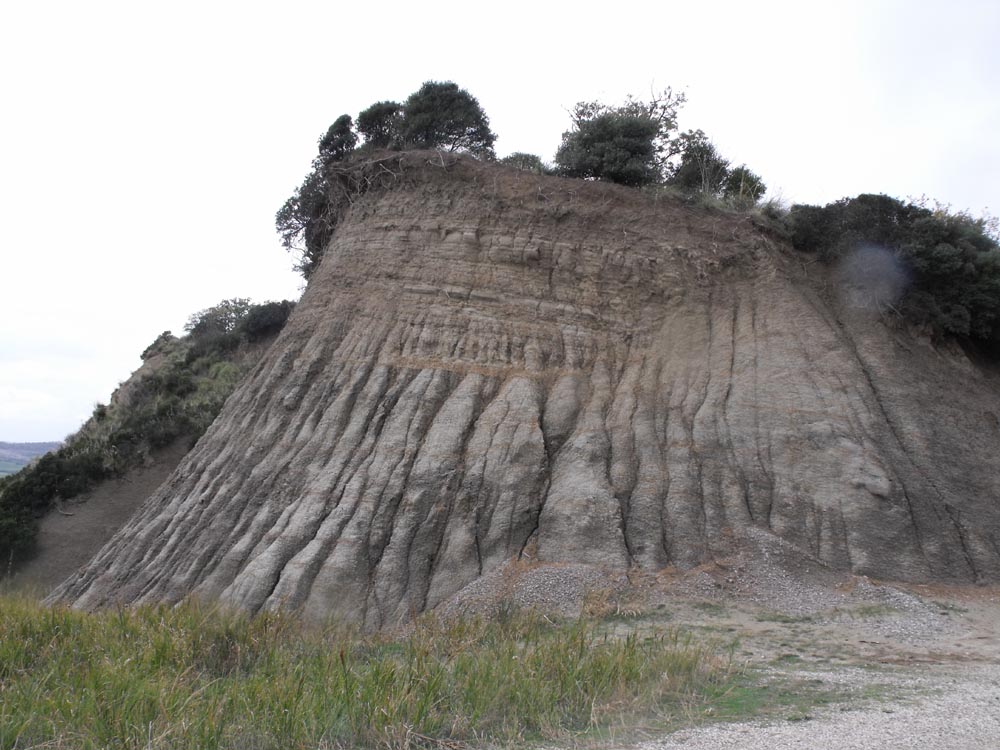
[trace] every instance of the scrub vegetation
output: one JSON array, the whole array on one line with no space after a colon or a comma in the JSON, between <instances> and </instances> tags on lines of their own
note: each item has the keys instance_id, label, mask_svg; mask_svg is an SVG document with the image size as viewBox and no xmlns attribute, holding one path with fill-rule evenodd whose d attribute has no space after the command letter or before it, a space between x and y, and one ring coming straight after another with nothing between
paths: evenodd
<instances>
[{"instance_id":1,"label":"scrub vegetation","mask_svg":"<svg viewBox=\"0 0 1000 750\"><path fill-rule=\"evenodd\" d=\"M458 747L465 743L511 745L533 740L566 738L642 718L645 724L667 725L724 703L743 675L724 654L673 629L614 638L595 620L555 623L538 615L507 610L492 619L421 620L405 635L363 635L341 625L311 626L290 614L263 613L253 618L187 604L177 607L146 607L93 614L43 608L27 599L0 598L0 747L96 748L253 748Z\"/></svg>"},{"instance_id":2,"label":"scrub vegetation","mask_svg":"<svg viewBox=\"0 0 1000 750\"><path fill-rule=\"evenodd\" d=\"M145 462L152 453L179 439L195 443L216 416L248 366L241 354L242 348L272 336L283 326L294 304L290 302L272 302L256 305L245 299L226 300L190 317L185 336L178 338L165 331L143 354L144 372L116 395L108 405L98 404L89 420L61 446L15 474L0 478L0 560L5 564L30 553L37 530L38 518L58 503L83 494L105 479L116 477Z\"/></svg>"},{"instance_id":3,"label":"scrub vegetation","mask_svg":"<svg viewBox=\"0 0 1000 750\"><path fill-rule=\"evenodd\" d=\"M826 263L837 264L857 255L859 251L873 251L891 258L900 277L898 298L881 301L886 312L894 312L913 324L924 326L935 335L949 334L978 341L994 353L1000 352L1000 248L995 219L979 218L941 206L929 207L920 203L906 202L884 195L865 194L822 206L794 205L783 220L791 242L798 250L815 254ZM878 268L861 269L871 275Z\"/></svg>"},{"instance_id":4,"label":"scrub vegetation","mask_svg":"<svg viewBox=\"0 0 1000 750\"><path fill-rule=\"evenodd\" d=\"M357 176L383 150L431 149L462 152L493 162L496 134L490 130L489 119L476 98L453 82L427 81L404 102L378 101L358 114L356 119L347 114L340 115L321 138L309 174L276 214L276 227L284 247L297 255L296 269L308 279L316 268L343 212L352 204L355 197L388 172L384 169ZM633 187L668 187L683 195L713 198L740 209L754 206L767 190L763 180L744 165L731 167L701 130L677 131L677 115L686 97L668 88L645 102L632 98L617 107L597 102L579 102L571 112L572 128L564 133L552 166L536 155L517 151L499 160L501 164L529 172L612 182Z\"/></svg>"},{"instance_id":5,"label":"scrub vegetation","mask_svg":"<svg viewBox=\"0 0 1000 750\"><path fill-rule=\"evenodd\" d=\"M898 293L877 299L877 305L929 330L933 336L955 335L987 344L991 352L1000 351L1000 260L995 223L943 208L903 202L889 196L864 194L823 206L794 205L789 212L774 204L761 207L762 222L792 241L796 248L832 264L863 248L875 247L893 256L899 267ZM629 97L624 103L578 102L571 111L571 127L563 135L552 166L533 154L516 152L500 160L503 165L533 173L612 182L636 188L666 192L708 207L744 211L754 208L767 192L764 180L745 165L732 166L702 130L679 131L677 117L687 98L669 87L646 101ZM466 152L484 160L494 160L495 134L490 131L488 118L473 95L451 82L427 82L404 102L379 101L359 114L356 121L342 114L321 138L311 173L277 214L276 225L285 247L299 255L297 268L307 279L317 266L341 216L357 196L390 173L375 157L380 150L437 149Z\"/></svg>"}]
</instances>

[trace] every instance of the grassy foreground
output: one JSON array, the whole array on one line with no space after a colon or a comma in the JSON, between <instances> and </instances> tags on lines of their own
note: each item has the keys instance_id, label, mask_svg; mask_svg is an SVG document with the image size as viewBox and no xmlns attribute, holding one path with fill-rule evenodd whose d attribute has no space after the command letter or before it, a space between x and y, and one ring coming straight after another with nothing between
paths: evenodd
<instances>
[{"instance_id":1,"label":"grassy foreground","mask_svg":"<svg viewBox=\"0 0 1000 750\"><path fill-rule=\"evenodd\" d=\"M238 748L455 747L463 743L515 744L619 725L631 718L688 715L725 690L738 676L728 660L670 630L648 637L609 638L594 622L553 623L535 614L517 613L491 621L471 619L446 623L426 617L406 636L363 635L341 626L309 627L290 615L266 614L253 618L186 605L174 609L149 607L90 615L63 609L47 609L26 598L0 597L0 749L47 748Z\"/></svg>"}]
</instances>

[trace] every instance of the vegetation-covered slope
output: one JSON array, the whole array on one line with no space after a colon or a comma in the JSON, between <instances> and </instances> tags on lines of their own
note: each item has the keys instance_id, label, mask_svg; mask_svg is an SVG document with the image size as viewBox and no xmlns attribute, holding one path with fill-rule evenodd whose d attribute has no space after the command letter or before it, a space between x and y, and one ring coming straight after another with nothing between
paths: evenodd
<instances>
[{"instance_id":1,"label":"vegetation-covered slope","mask_svg":"<svg viewBox=\"0 0 1000 750\"><path fill-rule=\"evenodd\" d=\"M796 249L816 254L826 263L839 265L846 280L856 286L866 281L870 291L867 303L904 317L908 322L924 326L937 335L955 335L976 339L994 348L1000 340L1000 245L997 240L995 220L977 219L966 214L904 202L885 195L864 194L823 206L794 205L784 220Z\"/></svg>"},{"instance_id":2,"label":"vegetation-covered slope","mask_svg":"<svg viewBox=\"0 0 1000 750\"><path fill-rule=\"evenodd\" d=\"M119 475L149 460L150 455L180 439L192 445L212 422L229 394L260 352L283 325L293 303L269 303L252 306L248 300L228 300L191 318L188 335L178 338L165 331L142 355L143 365L112 397L109 405L98 404L89 420L62 445L19 472L0 479L0 557L4 560L30 553L39 517L57 503L71 499L93 488L99 482Z\"/></svg>"}]
</instances>

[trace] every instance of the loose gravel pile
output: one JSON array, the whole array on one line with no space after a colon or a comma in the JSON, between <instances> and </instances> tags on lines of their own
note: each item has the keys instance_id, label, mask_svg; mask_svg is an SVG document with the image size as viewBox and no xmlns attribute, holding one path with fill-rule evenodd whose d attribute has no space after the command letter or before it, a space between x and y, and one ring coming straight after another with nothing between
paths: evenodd
<instances>
[{"instance_id":1,"label":"loose gravel pile","mask_svg":"<svg viewBox=\"0 0 1000 750\"><path fill-rule=\"evenodd\" d=\"M628 586L628 577L620 572L608 572L592 566L577 564L528 565L520 563L509 562L476 580L438 610L443 616L479 614L488 616L505 607L528 608L565 617L579 617L590 599L619 596Z\"/></svg>"}]
</instances>

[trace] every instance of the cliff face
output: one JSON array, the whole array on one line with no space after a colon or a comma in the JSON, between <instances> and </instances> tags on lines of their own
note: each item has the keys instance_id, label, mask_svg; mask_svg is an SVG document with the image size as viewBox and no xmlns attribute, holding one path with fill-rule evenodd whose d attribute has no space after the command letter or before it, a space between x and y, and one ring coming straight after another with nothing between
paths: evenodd
<instances>
[{"instance_id":1,"label":"cliff face","mask_svg":"<svg viewBox=\"0 0 1000 750\"><path fill-rule=\"evenodd\" d=\"M190 593L247 608L294 607L320 617L332 613L376 626L431 608L511 557L625 568L689 567L714 559L764 529L833 567L890 579L971 581L1000 578L1000 480L993 464L1000 449L1000 399L996 381L961 356L944 354L883 322L840 282L760 234L745 217L711 213L617 187L529 175L465 160L411 153L393 166L395 188L368 193L351 208L283 333L226 404L222 414L177 470L94 560L52 596L88 608L119 601L174 601Z\"/></svg>"}]
</instances>

